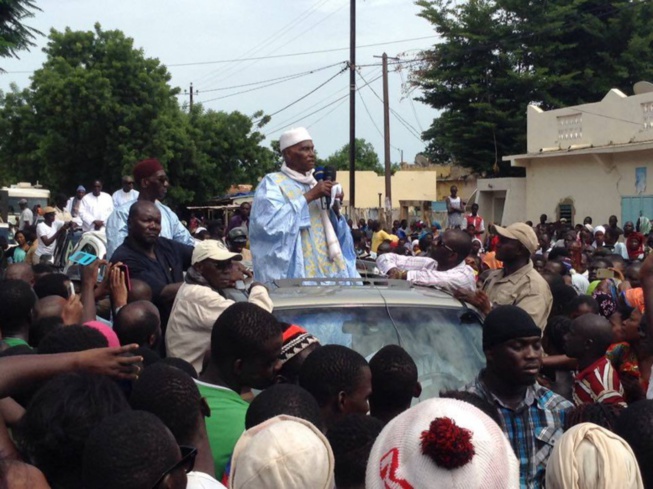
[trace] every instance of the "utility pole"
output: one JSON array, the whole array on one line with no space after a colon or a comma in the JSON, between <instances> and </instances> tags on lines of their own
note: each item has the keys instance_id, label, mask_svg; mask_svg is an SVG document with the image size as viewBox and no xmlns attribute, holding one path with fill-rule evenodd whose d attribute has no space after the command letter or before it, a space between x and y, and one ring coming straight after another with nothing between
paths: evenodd
<instances>
[{"instance_id":1,"label":"utility pole","mask_svg":"<svg viewBox=\"0 0 653 489\"><path fill-rule=\"evenodd\" d=\"M349 155L349 167L350 175L349 180L350 194L349 198L350 202L350 218L355 220L355 169L356 144L355 137L356 136L355 125L356 121L355 116L356 78L356 0L350 0L350 60L349 64L350 72L350 122Z\"/></svg>"},{"instance_id":2,"label":"utility pole","mask_svg":"<svg viewBox=\"0 0 653 489\"><path fill-rule=\"evenodd\" d=\"M190 111L192 111L194 100L194 95L196 95L199 93L196 89L194 92L192 83L191 81L189 91L185 90L184 89L184 94L189 94L190 100L190 105L189 103Z\"/></svg>"},{"instance_id":3,"label":"utility pole","mask_svg":"<svg viewBox=\"0 0 653 489\"><path fill-rule=\"evenodd\" d=\"M386 211L386 222L392 223L392 206L391 183L391 173L390 136L389 103L388 72L388 57L386 53L383 53L382 57L383 85L384 124L384 152L385 174L385 191L386 199L385 203Z\"/></svg>"}]
</instances>

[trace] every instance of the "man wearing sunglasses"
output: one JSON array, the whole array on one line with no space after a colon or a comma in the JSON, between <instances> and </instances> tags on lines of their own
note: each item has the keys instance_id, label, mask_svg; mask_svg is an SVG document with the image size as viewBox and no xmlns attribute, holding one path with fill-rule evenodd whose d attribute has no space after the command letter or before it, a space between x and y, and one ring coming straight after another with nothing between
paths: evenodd
<instances>
[{"instance_id":1,"label":"man wearing sunglasses","mask_svg":"<svg viewBox=\"0 0 653 489\"><path fill-rule=\"evenodd\" d=\"M122 177L122 187L114 192L112 195L115 209L116 208L127 203L135 201L139 197L139 192L133 188L135 184L134 179L131 175L126 175Z\"/></svg>"},{"instance_id":2,"label":"man wearing sunglasses","mask_svg":"<svg viewBox=\"0 0 653 489\"><path fill-rule=\"evenodd\" d=\"M476 287L473 269L464 262L471 250L471 238L465 231L450 229L435 238L428 250L428 256L423 257L401 256L394 253L385 253L377 259L377 266L382 273L386 273L390 278L408 280L418 285L435 286L451 291L459 289L474 291Z\"/></svg>"},{"instance_id":3,"label":"man wearing sunglasses","mask_svg":"<svg viewBox=\"0 0 653 489\"><path fill-rule=\"evenodd\" d=\"M140 190L137 201L149 201L156 205L161 214L161 225L160 236L190 246L195 246L195 241L189 232L180 221L177 215L170 208L161 202L166 197L169 186L169 179L163 166L157 159L147 159L136 164L133 171L134 183ZM130 208L134 201L130 201L114 209L106 222L107 246L107 259L110 259L115 251L124 241L128 232L127 222Z\"/></svg>"},{"instance_id":4,"label":"man wearing sunglasses","mask_svg":"<svg viewBox=\"0 0 653 489\"><path fill-rule=\"evenodd\" d=\"M242 255L229 251L221 241L209 239L201 242L194 249L191 261L192 265L188 270L183 284L176 295L166 333L166 347L168 355L184 359L193 365L197 372L201 372L204 354L210 341L211 333L216 319L235 301L225 298L223 290L230 286L232 271L235 262L242 260ZM271 313L273 306L266 287L255 282L250 289L249 301Z\"/></svg>"}]
</instances>

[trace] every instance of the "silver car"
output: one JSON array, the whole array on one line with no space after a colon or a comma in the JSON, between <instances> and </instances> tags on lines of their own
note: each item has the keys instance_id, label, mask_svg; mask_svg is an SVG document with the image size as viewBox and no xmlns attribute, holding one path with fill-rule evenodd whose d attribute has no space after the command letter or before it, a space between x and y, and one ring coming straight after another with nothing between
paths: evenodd
<instances>
[{"instance_id":1,"label":"silver car","mask_svg":"<svg viewBox=\"0 0 653 489\"><path fill-rule=\"evenodd\" d=\"M484 365L484 357L481 344L482 334L482 322L477 312L448 293L438 289L413 286L407 281L380 279L365 279L365 283L352 283L351 279L333 280L306 279L277 281L269 290L274 306L273 314L281 321L302 326L318 338L322 344L338 344L353 348L369 360L382 347L389 344L397 344L403 347L416 362L423 390L421 399L435 397L443 390L459 389L472 380Z\"/></svg>"}]
</instances>

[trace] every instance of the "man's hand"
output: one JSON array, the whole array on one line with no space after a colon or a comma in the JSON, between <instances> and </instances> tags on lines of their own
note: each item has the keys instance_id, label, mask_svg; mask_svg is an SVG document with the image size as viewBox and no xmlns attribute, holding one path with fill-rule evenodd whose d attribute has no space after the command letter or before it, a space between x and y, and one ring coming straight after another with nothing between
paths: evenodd
<instances>
[{"instance_id":1,"label":"man's hand","mask_svg":"<svg viewBox=\"0 0 653 489\"><path fill-rule=\"evenodd\" d=\"M233 262L231 274L231 281L230 286L234 288L237 281L241 281L245 282L253 277L253 273L248 269L242 263L238 262Z\"/></svg>"},{"instance_id":2,"label":"man's hand","mask_svg":"<svg viewBox=\"0 0 653 489\"><path fill-rule=\"evenodd\" d=\"M454 297L458 299L468 303L472 305L478 309L485 315L489 314L492 309L492 305L487 295L484 291L480 290L474 291L470 291L461 289L457 289L454 293Z\"/></svg>"},{"instance_id":3,"label":"man's hand","mask_svg":"<svg viewBox=\"0 0 653 489\"><path fill-rule=\"evenodd\" d=\"M82 287L85 285L91 285L91 283L94 288L96 285L99 273L99 269L101 265L105 265L108 263L104 260L97 259L90 264L85 266L81 266L81 277Z\"/></svg>"},{"instance_id":4,"label":"man's hand","mask_svg":"<svg viewBox=\"0 0 653 489\"><path fill-rule=\"evenodd\" d=\"M108 274L109 276L109 283L110 295L113 308L116 310L126 305L128 301L128 289L126 284L125 273L119 268L122 264L118 262L112 266Z\"/></svg>"},{"instance_id":5,"label":"man's hand","mask_svg":"<svg viewBox=\"0 0 653 489\"><path fill-rule=\"evenodd\" d=\"M405 279L404 271L396 267L389 270L388 270L387 274L388 278L393 279Z\"/></svg>"},{"instance_id":6,"label":"man's hand","mask_svg":"<svg viewBox=\"0 0 653 489\"><path fill-rule=\"evenodd\" d=\"M329 181L321 180L310 190L304 195L306 199L309 203L322 197L331 197L331 189L335 182Z\"/></svg>"},{"instance_id":7,"label":"man's hand","mask_svg":"<svg viewBox=\"0 0 653 489\"><path fill-rule=\"evenodd\" d=\"M73 295L68 298L66 305L62 308L62 321L64 325L76 325L82 323L83 310L83 306L81 300L81 296L77 295Z\"/></svg>"},{"instance_id":8,"label":"man's hand","mask_svg":"<svg viewBox=\"0 0 653 489\"><path fill-rule=\"evenodd\" d=\"M107 375L118 379L133 380L137 380L142 368L135 364L143 362L143 357L139 356L127 356L139 347L138 344L131 344L122 347L104 348L97 348L83 351L77 353L78 357L77 363L80 369L86 370L92 373L103 375Z\"/></svg>"}]
</instances>

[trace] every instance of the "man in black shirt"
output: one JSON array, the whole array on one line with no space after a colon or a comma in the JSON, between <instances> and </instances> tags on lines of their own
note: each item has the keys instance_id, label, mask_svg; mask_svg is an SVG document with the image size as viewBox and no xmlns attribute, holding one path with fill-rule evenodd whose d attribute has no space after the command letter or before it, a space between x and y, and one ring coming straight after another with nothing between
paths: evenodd
<instances>
[{"instance_id":1,"label":"man in black shirt","mask_svg":"<svg viewBox=\"0 0 653 489\"><path fill-rule=\"evenodd\" d=\"M190 266L193 247L159 236L161 228L161 214L157 207L150 201L138 200L130 208L128 219L128 235L123 244L118 247L110 259L112 263L120 262L128 266L130 278L144 281L152 288L153 300L161 312L162 326L166 323L177 291L183 282L183 272Z\"/></svg>"}]
</instances>

